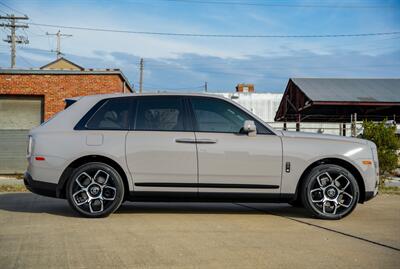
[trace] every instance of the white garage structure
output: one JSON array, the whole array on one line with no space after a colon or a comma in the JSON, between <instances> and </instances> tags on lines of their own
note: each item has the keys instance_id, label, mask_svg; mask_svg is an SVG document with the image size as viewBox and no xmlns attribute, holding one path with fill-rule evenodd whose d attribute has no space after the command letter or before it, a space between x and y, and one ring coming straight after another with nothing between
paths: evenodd
<instances>
[{"instance_id":1,"label":"white garage structure","mask_svg":"<svg viewBox=\"0 0 400 269\"><path fill-rule=\"evenodd\" d=\"M26 170L27 163L26 159L27 137L28 133L31 128L39 125L43 120L43 97L38 96L8 95L0 95L0 174L8 174L21 173Z\"/></svg>"}]
</instances>

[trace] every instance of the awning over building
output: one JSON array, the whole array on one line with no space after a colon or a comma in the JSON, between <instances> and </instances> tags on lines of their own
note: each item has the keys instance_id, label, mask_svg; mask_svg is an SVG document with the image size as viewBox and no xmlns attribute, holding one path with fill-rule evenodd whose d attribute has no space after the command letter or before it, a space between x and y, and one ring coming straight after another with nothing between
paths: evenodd
<instances>
[{"instance_id":1,"label":"awning over building","mask_svg":"<svg viewBox=\"0 0 400 269\"><path fill-rule=\"evenodd\" d=\"M362 120L366 119L373 120L396 119L400 122L400 79L373 79L311 78L290 78L275 117L275 121L330 122L343 122L350 121L351 115L357 112L357 119Z\"/></svg>"}]
</instances>

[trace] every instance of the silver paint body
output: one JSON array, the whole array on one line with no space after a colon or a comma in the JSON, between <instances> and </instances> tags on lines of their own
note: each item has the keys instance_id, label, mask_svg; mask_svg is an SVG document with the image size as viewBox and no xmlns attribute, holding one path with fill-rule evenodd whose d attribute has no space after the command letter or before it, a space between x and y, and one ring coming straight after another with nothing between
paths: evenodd
<instances>
[{"instance_id":1,"label":"silver paint body","mask_svg":"<svg viewBox=\"0 0 400 269\"><path fill-rule=\"evenodd\" d=\"M313 163L324 158L335 158L347 161L359 171L365 183L365 191L377 193L378 163L375 144L366 140L330 135L278 131L265 124L274 134L270 135L242 136L226 133L164 132L142 131L103 131L83 130L75 131L74 127L90 108L102 99L129 95L114 94L83 97L77 102L42 125L31 130L30 135L33 140L31 154L28 158L29 163L28 171L34 180L57 184L64 170L75 160L81 157L91 155L100 155L110 158L119 164L126 174L130 191L212 192L269 193L277 193L290 194L295 193L298 182L303 172ZM140 182L209 183L279 185L278 189L199 188L146 187L133 185ZM175 139L209 139L216 140L215 144L201 144L177 143ZM245 109L232 101L215 95L195 94L183 94L189 96L204 96L223 99L244 110ZM285 170L285 162L290 162L291 168L289 174ZM46 161L36 161L34 156L44 156ZM366 165L362 163L367 160L374 161L375 165ZM262 122L256 115L252 116Z\"/></svg>"}]
</instances>

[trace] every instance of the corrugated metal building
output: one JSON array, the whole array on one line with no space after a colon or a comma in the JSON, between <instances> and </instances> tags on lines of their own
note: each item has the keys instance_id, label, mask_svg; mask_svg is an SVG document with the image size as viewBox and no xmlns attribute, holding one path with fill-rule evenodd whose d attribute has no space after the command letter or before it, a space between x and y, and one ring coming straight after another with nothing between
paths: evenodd
<instances>
[{"instance_id":1,"label":"corrugated metal building","mask_svg":"<svg viewBox=\"0 0 400 269\"><path fill-rule=\"evenodd\" d=\"M377 79L332 78L291 78L288 83L278 111L275 118L276 121L319 122L324 121L337 123L349 121L352 114L357 114L357 120L383 120L386 118L392 120L398 119L400 115L400 79L391 79L387 78Z\"/></svg>"}]
</instances>

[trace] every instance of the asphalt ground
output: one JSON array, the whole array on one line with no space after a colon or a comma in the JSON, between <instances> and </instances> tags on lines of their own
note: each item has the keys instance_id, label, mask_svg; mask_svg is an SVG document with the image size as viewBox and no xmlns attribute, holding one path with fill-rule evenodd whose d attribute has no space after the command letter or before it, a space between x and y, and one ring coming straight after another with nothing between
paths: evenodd
<instances>
[{"instance_id":1,"label":"asphalt ground","mask_svg":"<svg viewBox=\"0 0 400 269\"><path fill-rule=\"evenodd\" d=\"M328 221L315 219L308 216L304 209L294 208L287 204L177 203L124 203L116 213L105 219L90 219L82 218L72 211L65 200L48 198L29 193L1 193L0 198L0 268L215 268L400 268L400 195L381 195L364 204L360 204L350 216L338 221Z\"/></svg>"}]
</instances>

